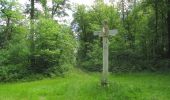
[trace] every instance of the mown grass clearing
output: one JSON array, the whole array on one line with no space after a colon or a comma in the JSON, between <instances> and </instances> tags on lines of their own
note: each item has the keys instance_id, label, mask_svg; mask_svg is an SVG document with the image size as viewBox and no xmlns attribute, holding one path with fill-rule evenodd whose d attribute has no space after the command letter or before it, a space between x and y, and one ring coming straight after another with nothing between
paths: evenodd
<instances>
[{"instance_id":1,"label":"mown grass clearing","mask_svg":"<svg viewBox=\"0 0 170 100\"><path fill-rule=\"evenodd\" d=\"M166 74L146 73L142 73L120 74L114 74L109 76L110 82L110 83L109 87L105 87L105 88L100 86L100 74L98 73L86 73L82 72L78 71L80 72L75 72L63 78L59 77L57 77L53 79L47 79L36 81L31 82L13 83L0 84L0 100L169 100L170 96L170 74Z\"/></svg>"}]
</instances>

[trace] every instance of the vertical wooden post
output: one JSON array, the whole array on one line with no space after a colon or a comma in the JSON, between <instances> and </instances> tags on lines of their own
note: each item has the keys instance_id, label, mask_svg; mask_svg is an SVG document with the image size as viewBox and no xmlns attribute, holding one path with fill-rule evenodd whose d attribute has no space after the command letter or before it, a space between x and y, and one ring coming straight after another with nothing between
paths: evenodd
<instances>
[{"instance_id":1,"label":"vertical wooden post","mask_svg":"<svg viewBox=\"0 0 170 100\"><path fill-rule=\"evenodd\" d=\"M108 50L108 42L109 28L107 24L107 21L104 21L103 25L104 23L103 28L103 33L102 31L103 35L103 71L101 83L102 86L107 86L108 84L108 77L107 79L108 75L108 62L109 64L108 59L108 55L109 57Z\"/></svg>"},{"instance_id":2,"label":"vertical wooden post","mask_svg":"<svg viewBox=\"0 0 170 100\"><path fill-rule=\"evenodd\" d=\"M109 67L109 42L108 37L109 35L113 36L117 34L118 32L118 30L117 29L111 30L109 30L108 23L109 22L105 21L103 23L102 33L101 31L96 31L95 30L94 35L99 35L99 37L102 37L103 41L103 68L101 81L101 85L104 86L108 86L108 81Z\"/></svg>"}]
</instances>

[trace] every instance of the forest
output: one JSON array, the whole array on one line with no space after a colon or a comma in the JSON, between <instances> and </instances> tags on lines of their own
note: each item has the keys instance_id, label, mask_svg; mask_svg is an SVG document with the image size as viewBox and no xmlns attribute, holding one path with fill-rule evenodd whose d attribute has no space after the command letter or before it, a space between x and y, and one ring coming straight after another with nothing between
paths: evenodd
<instances>
[{"instance_id":1,"label":"forest","mask_svg":"<svg viewBox=\"0 0 170 100\"><path fill-rule=\"evenodd\" d=\"M93 5L79 4L75 4L71 3L72 0L23 0L26 1L23 6L21 3L22 0L0 0L0 100L169 100L170 96L170 42L170 0L110 0L108 4L105 0L94 0ZM102 30L104 20L108 22L108 28L118 30L118 33L114 36L108 36L108 43L109 47L108 54L108 84L104 86L100 84L102 73L104 69L103 60L103 38L99 36L94 35L94 32ZM68 21L68 16L72 19ZM87 1L79 0L81 2L85 2Z\"/></svg>"}]
</instances>

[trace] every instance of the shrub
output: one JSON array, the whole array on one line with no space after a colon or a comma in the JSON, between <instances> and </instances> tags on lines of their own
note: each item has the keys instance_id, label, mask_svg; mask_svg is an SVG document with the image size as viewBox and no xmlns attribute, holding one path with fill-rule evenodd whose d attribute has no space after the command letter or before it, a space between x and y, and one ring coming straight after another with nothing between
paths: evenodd
<instances>
[{"instance_id":1,"label":"shrub","mask_svg":"<svg viewBox=\"0 0 170 100\"><path fill-rule=\"evenodd\" d=\"M61 74L68 70L70 68L66 68L70 63L70 65L74 64L75 54L74 53L76 43L75 42L74 38L71 33L72 33L70 29L68 27L60 25L55 22L51 19L40 19L40 20L36 25L36 37L37 37L35 41L35 50L30 57L33 63L30 67L29 70L33 71L33 73L45 74L49 75L56 74Z\"/></svg>"}]
</instances>

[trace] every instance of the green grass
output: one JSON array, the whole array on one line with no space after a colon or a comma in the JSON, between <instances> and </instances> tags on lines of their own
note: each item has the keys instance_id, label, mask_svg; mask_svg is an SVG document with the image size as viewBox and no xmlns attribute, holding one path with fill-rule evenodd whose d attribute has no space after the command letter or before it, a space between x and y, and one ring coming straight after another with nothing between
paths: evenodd
<instances>
[{"instance_id":1,"label":"green grass","mask_svg":"<svg viewBox=\"0 0 170 100\"><path fill-rule=\"evenodd\" d=\"M146 73L142 73L120 74L114 74L109 76L110 83L109 87L101 87L100 84L100 74L98 73L86 73L79 71L77 71L63 78L59 77L58 77L51 79L47 79L36 81L30 82L8 83L4 84L0 84L0 100L170 100L170 74L166 74Z\"/></svg>"}]
</instances>

